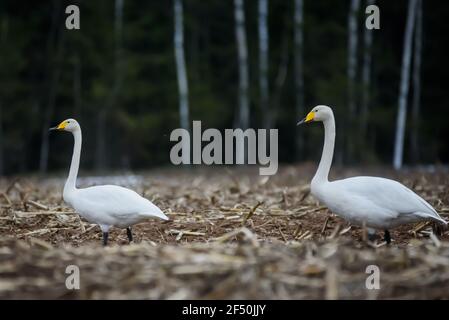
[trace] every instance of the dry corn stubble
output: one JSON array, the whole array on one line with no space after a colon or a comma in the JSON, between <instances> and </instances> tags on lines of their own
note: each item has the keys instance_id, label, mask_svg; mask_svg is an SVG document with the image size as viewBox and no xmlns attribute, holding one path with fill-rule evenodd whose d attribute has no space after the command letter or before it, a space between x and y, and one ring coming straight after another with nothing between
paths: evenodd
<instances>
[{"instance_id":1,"label":"dry corn stubble","mask_svg":"<svg viewBox=\"0 0 449 320\"><path fill-rule=\"evenodd\" d=\"M428 298L449 298L449 232L445 229L439 237L434 235L431 222L402 227L392 232L393 245L388 247L380 243L368 244L363 241L363 229L349 225L317 203L308 193L308 166L281 168L279 174L269 178L259 177L254 170L197 170L152 172L128 185L159 205L170 218L169 222L150 220L133 227L136 243L128 246L125 230L113 229L110 236L111 247L101 248L99 228L78 217L61 199L62 179L13 179L1 181L0 198L0 298L83 298L239 299L251 299ZM449 213L448 175L444 173L432 174L408 173L396 178L423 196L447 219ZM72 291L65 287L65 269L70 263L80 267L81 289ZM372 264L379 266L381 273L381 289L374 291L365 289L366 267ZM337 176L345 176L349 172L338 172Z\"/></svg>"}]
</instances>

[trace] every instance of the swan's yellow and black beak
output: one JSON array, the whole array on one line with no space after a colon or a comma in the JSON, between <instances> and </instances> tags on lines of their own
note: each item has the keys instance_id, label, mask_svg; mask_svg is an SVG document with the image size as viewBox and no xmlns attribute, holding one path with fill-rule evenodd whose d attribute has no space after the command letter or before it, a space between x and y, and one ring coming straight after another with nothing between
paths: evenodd
<instances>
[{"instance_id":1,"label":"swan's yellow and black beak","mask_svg":"<svg viewBox=\"0 0 449 320\"><path fill-rule=\"evenodd\" d=\"M58 126L50 128L49 131L58 130L64 130L67 125L67 123L68 122L65 121L61 122Z\"/></svg>"},{"instance_id":2,"label":"swan's yellow and black beak","mask_svg":"<svg viewBox=\"0 0 449 320\"><path fill-rule=\"evenodd\" d=\"M316 114L312 111L308 113L306 117L297 123L297 125L301 125L301 124L310 122L314 120L315 115Z\"/></svg>"}]
</instances>

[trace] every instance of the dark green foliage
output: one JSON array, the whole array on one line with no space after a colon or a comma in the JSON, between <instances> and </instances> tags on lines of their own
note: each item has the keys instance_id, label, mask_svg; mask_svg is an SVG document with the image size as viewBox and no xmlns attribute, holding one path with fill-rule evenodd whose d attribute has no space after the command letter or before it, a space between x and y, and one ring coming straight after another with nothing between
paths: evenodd
<instances>
[{"instance_id":1,"label":"dark green foliage","mask_svg":"<svg viewBox=\"0 0 449 320\"><path fill-rule=\"evenodd\" d=\"M40 148L55 70L61 68L55 91L55 108L51 114L51 125L69 117L76 117L82 125L84 137L83 169L93 169L95 161L97 116L100 109L110 102L114 79L114 1L46 1L2 0L0 4L0 73L1 139L4 173L11 174L38 170ZM139 169L169 163L170 132L179 126L177 81L173 44L173 3L169 1L124 1L122 57L123 82L106 121L106 145L107 169ZM232 128L237 110L237 93L238 79L233 8L233 0L184 0L185 46L188 79L191 120L202 120L203 127ZM370 115L366 137L358 137L357 128L345 128L345 134L353 137L358 149L353 159L344 159L349 163L391 163L406 9L406 1L384 1L377 2L381 12L381 29L374 34ZM304 56L305 102L308 108L320 103L334 107L338 128L344 125L344 118L348 117L346 102L347 83L346 72L348 1L318 1L304 0ZM269 24L270 46L269 77L271 98L270 107L276 108L274 126L279 129L279 153L281 162L317 159L321 151L322 133L319 128L296 128L293 74L293 0L269 0ZM424 30L420 140L421 160L426 163L449 162L448 127L447 54L444 47L449 33L449 6L446 2L426 1L424 5ZM261 127L263 118L259 111L258 75L257 0L246 0L245 5L249 56L251 127ZM49 170L57 170L67 167L72 148L70 136L52 135L50 139ZM274 101L275 81L282 58L283 43L288 45L288 71L284 86L279 89L279 101ZM81 31L65 30L65 7L70 4L78 4L81 11ZM300 159L295 159L294 142L296 130L301 130L306 138L305 152ZM362 1L358 28L363 32L365 1ZM406 134L405 163L410 161L408 124ZM362 37L360 32L358 80L361 71ZM337 145L337 153L343 151L342 146Z\"/></svg>"}]
</instances>

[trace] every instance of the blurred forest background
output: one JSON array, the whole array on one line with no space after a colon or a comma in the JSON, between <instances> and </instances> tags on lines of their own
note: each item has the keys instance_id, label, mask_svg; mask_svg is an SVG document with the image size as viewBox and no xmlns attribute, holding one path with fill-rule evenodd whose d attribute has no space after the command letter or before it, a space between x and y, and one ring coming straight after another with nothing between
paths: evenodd
<instances>
[{"instance_id":1,"label":"blurred forest background","mask_svg":"<svg viewBox=\"0 0 449 320\"><path fill-rule=\"evenodd\" d=\"M0 170L3 175L38 171L43 172L67 169L72 149L72 137L68 134L48 134L48 128L69 117L78 118L84 133L82 168L88 170L140 169L169 164L170 134L174 128L190 126L192 120L202 120L202 128L269 127L279 129L279 162L318 161L322 145L322 128L316 124L300 129L295 123L317 104L331 105L336 115L337 129L336 163L340 165L369 164L393 165L393 154L401 154L400 145L404 140L403 155L397 165L448 163L449 159L449 116L447 87L448 61L445 46L449 32L449 2L413 0L384 1L362 0L333 1L291 0L178 0L156 1L107 0L93 1L50 1L0 0ZM380 30L365 29L365 8L373 3L380 8ZM70 3L80 7L80 30L67 30L65 9ZM398 110L401 106L405 126L402 139Z\"/></svg>"}]
</instances>

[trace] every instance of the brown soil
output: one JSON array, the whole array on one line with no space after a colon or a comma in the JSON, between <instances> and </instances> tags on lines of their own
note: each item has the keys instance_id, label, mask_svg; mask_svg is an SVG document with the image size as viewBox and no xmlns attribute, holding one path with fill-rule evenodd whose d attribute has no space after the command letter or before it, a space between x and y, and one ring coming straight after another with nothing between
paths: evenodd
<instances>
[{"instance_id":1,"label":"brown soil","mask_svg":"<svg viewBox=\"0 0 449 320\"><path fill-rule=\"evenodd\" d=\"M64 179L23 178L3 180L0 184L0 298L194 298L264 298L268 299L313 298L449 298L449 231L443 230L438 237L432 235L432 223L403 226L390 232L394 242L388 247L380 239L376 244L364 241L364 229L350 225L321 206L309 194L308 182L313 174L314 166L307 165L284 167L273 177L260 177L254 169L232 170L218 168L183 170L160 170L145 174L140 178L117 179L119 184L131 187L157 204L172 219L167 222L149 220L133 227L135 242L129 246L125 231L113 228L110 233L110 246L102 248L100 228L81 219L60 199ZM390 177L401 181L426 199L447 219L449 215L449 174L441 170L433 174L414 171L400 174L377 168L364 169L363 173ZM71 263L80 267L81 290L68 290L65 286L65 267ZM369 263L381 267L381 290L365 289L366 267ZM335 178L359 174L362 170L335 170ZM80 186L91 185L85 179Z\"/></svg>"}]
</instances>

